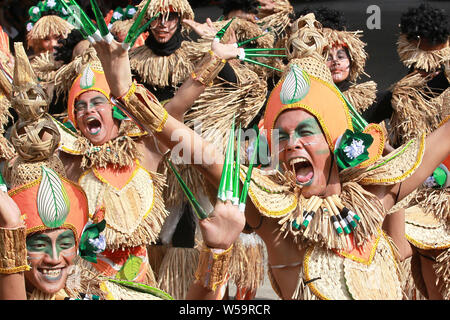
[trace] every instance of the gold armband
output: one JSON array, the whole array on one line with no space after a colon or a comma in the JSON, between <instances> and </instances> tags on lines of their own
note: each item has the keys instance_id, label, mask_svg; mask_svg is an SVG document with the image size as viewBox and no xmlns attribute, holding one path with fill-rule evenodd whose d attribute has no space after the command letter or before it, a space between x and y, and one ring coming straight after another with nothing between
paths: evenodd
<instances>
[{"instance_id":1,"label":"gold armband","mask_svg":"<svg viewBox=\"0 0 450 320\"><path fill-rule=\"evenodd\" d=\"M448 115L439 123L438 127L440 127L447 123L450 119L450 115Z\"/></svg>"},{"instance_id":2,"label":"gold armband","mask_svg":"<svg viewBox=\"0 0 450 320\"><path fill-rule=\"evenodd\" d=\"M231 256L232 246L226 250L211 249L204 244L201 251L199 258L198 266L195 275L196 280L200 282L204 287L210 290L215 291L217 287L225 283L228 279L228 270Z\"/></svg>"},{"instance_id":3,"label":"gold armband","mask_svg":"<svg viewBox=\"0 0 450 320\"><path fill-rule=\"evenodd\" d=\"M0 274L8 274L17 273L25 271L30 270L30 268L27 263L26 236L26 232L25 227L18 227L20 228L12 229L0 228Z\"/></svg>"},{"instance_id":4,"label":"gold armband","mask_svg":"<svg viewBox=\"0 0 450 320\"><path fill-rule=\"evenodd\" d=\"M211 49L204 57L196 67L193 73L191 74L193 79L201 83L206 86L212 86L214 80L217 76L224 66L227 60L219 58Z\"/></svg>"},{"instance_id":5,"label":"gold armband","mask_svg":"<svg viewBox=\"0 0 450 320\"><path fill-rule=\"evenodd\" d=\"M126 94L118 98L111 97L111 101L116 104L132 119L133 119L140 128L144 131L147 129L152 130L157 132L161 132L168 118L168 114L166 110L150 92L143 86L134 82L133 82L130 88Z\"/></svg>"}]
</instances>

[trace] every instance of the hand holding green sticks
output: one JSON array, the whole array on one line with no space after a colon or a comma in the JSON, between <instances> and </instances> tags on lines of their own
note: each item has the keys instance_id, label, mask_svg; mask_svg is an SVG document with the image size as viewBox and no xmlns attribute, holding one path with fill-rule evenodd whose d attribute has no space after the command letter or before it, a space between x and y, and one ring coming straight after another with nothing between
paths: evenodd
<instances>
[{"instance_id":1,"label":"hand holding green sticks","mask_svg":"<svg viewBox=\"0 0 450 320\"><path fill-rule=\"evenodd\" d=\"M240 151L239 153L241 130L240 126L237 135L237 149L235 153L235 135L234 130L235 126L233 121L225 156L221 179L218 192L218 199L214 211L208 215L199 203L178 172L169 159L167 161L171 169L174 173L183 191L191 204L194 211L200 221L200 225L202 229L203 238L208 245L215 248L220 248L227 249L237 238L245 224L245 220L244 213L253 166L255 162L259 141L259 134L255 144L255 151L252 156L248 169L241 193L239 195L240 167Z\"/></svg>"}]
</instances>

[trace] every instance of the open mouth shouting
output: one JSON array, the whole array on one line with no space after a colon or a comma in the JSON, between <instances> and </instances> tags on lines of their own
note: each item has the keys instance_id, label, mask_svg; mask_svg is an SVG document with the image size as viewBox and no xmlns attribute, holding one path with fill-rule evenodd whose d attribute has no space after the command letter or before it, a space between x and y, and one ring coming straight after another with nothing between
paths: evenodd
<instances>
[{"instance_id":1,"label":"open mouth shouting","mask_svg":"<svg viewBox=\"0 0 450 320\"><path fill-rule=\"evenodd\" d=\"M92 135L96 135L101 131L102 125L100 121L95 117L93 116L91 116L86 119L86 124L87 132Z\"/></svg>"},{"instance_id":2,"label":"open mouth shouting","mask_svg":"<svg viewBox=\"0 0 450 320\"><path fill-rule=\"evenodd\" d=\"M296 157L294 158L289 160L289 164L295 174L296 180L298 184L305 186L311 185L313 181L314 175L314 169L310 161L304 157Z\"/></svg>"}]
</instances>

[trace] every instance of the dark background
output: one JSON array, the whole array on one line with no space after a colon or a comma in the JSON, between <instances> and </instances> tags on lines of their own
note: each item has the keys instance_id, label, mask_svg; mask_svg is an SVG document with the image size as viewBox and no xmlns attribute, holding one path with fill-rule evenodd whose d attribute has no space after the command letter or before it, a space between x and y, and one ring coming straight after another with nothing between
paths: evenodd
<instances>
[{"instance_id":1,"label":"dark background","mask_svg":"<svg viewBox=\"0 0 450 320\"><path fill-rule=\"evenodd\" d=\"M369 55L365 70L378 85L379 90L385 89L405 75L407 71L400 62L396 50L396 43L399 31L398 25L400 20L400 15L410 7L415 7L425 1L435 7L444 9L450 15L450 1L386 0L382 1L378 0L337 0L333 1L307 0L291 0L291 3L297 11L306 6L312 7L325 6L342 11L348 24L348 30L362 30L364 34L362 40L367 43L366 49ZM7 32L9 25L13 25L20 33L11 41L25 41L25 24L28 18L28 10L30 6L34 5L39 1L21 0L23 1L0 0L0 23ZM214 20L221 16L221 10L218 6L221 1L207 0L191 0L190 2L194 10L197 22L204 22L207 16ZM380 8L381 28L371 30L367 28L366 22L370 15L366 11L369 5L376 5ZM134 1L122 0L109 1L103 0L98 0L99 4L106 11L110 8L114 8L120 5L125 7L128 3ZM89 4L89 0L77 0L82 6L84 1Z\"/></svg>"}]
</instances>

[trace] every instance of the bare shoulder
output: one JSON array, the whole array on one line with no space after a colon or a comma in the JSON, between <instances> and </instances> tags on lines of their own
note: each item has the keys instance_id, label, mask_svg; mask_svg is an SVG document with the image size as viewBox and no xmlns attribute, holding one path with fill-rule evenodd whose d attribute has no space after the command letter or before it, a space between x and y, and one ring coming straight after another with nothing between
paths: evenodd
<instances>
[{"instance_id":1,"label":"bare shoulder","mask_svg":"<svg viewBox=\"0 0 450 320\"><path fill-rule=\"evenodd\" d=\"M147 136L140 138L136 141L138 147L141 154L140 163L145 169L149 171L156 172L163 157L163 152L155 138L151 135L147 135Z\"/></svg>"},{"instance_id":2,"label":"bare shoulder","mask_svg":"<svg viewBox=\"0 0 450 320\"><path fill-rule=\"evenodd\" d=\"M71 180L72 181L77 182L83 171L81 168L81 165L82 157L78 155L75 155L63 152L59 152L58 156L61 161L63 164L66 172L67 178Z\"/></svg>"}]
</instances>

